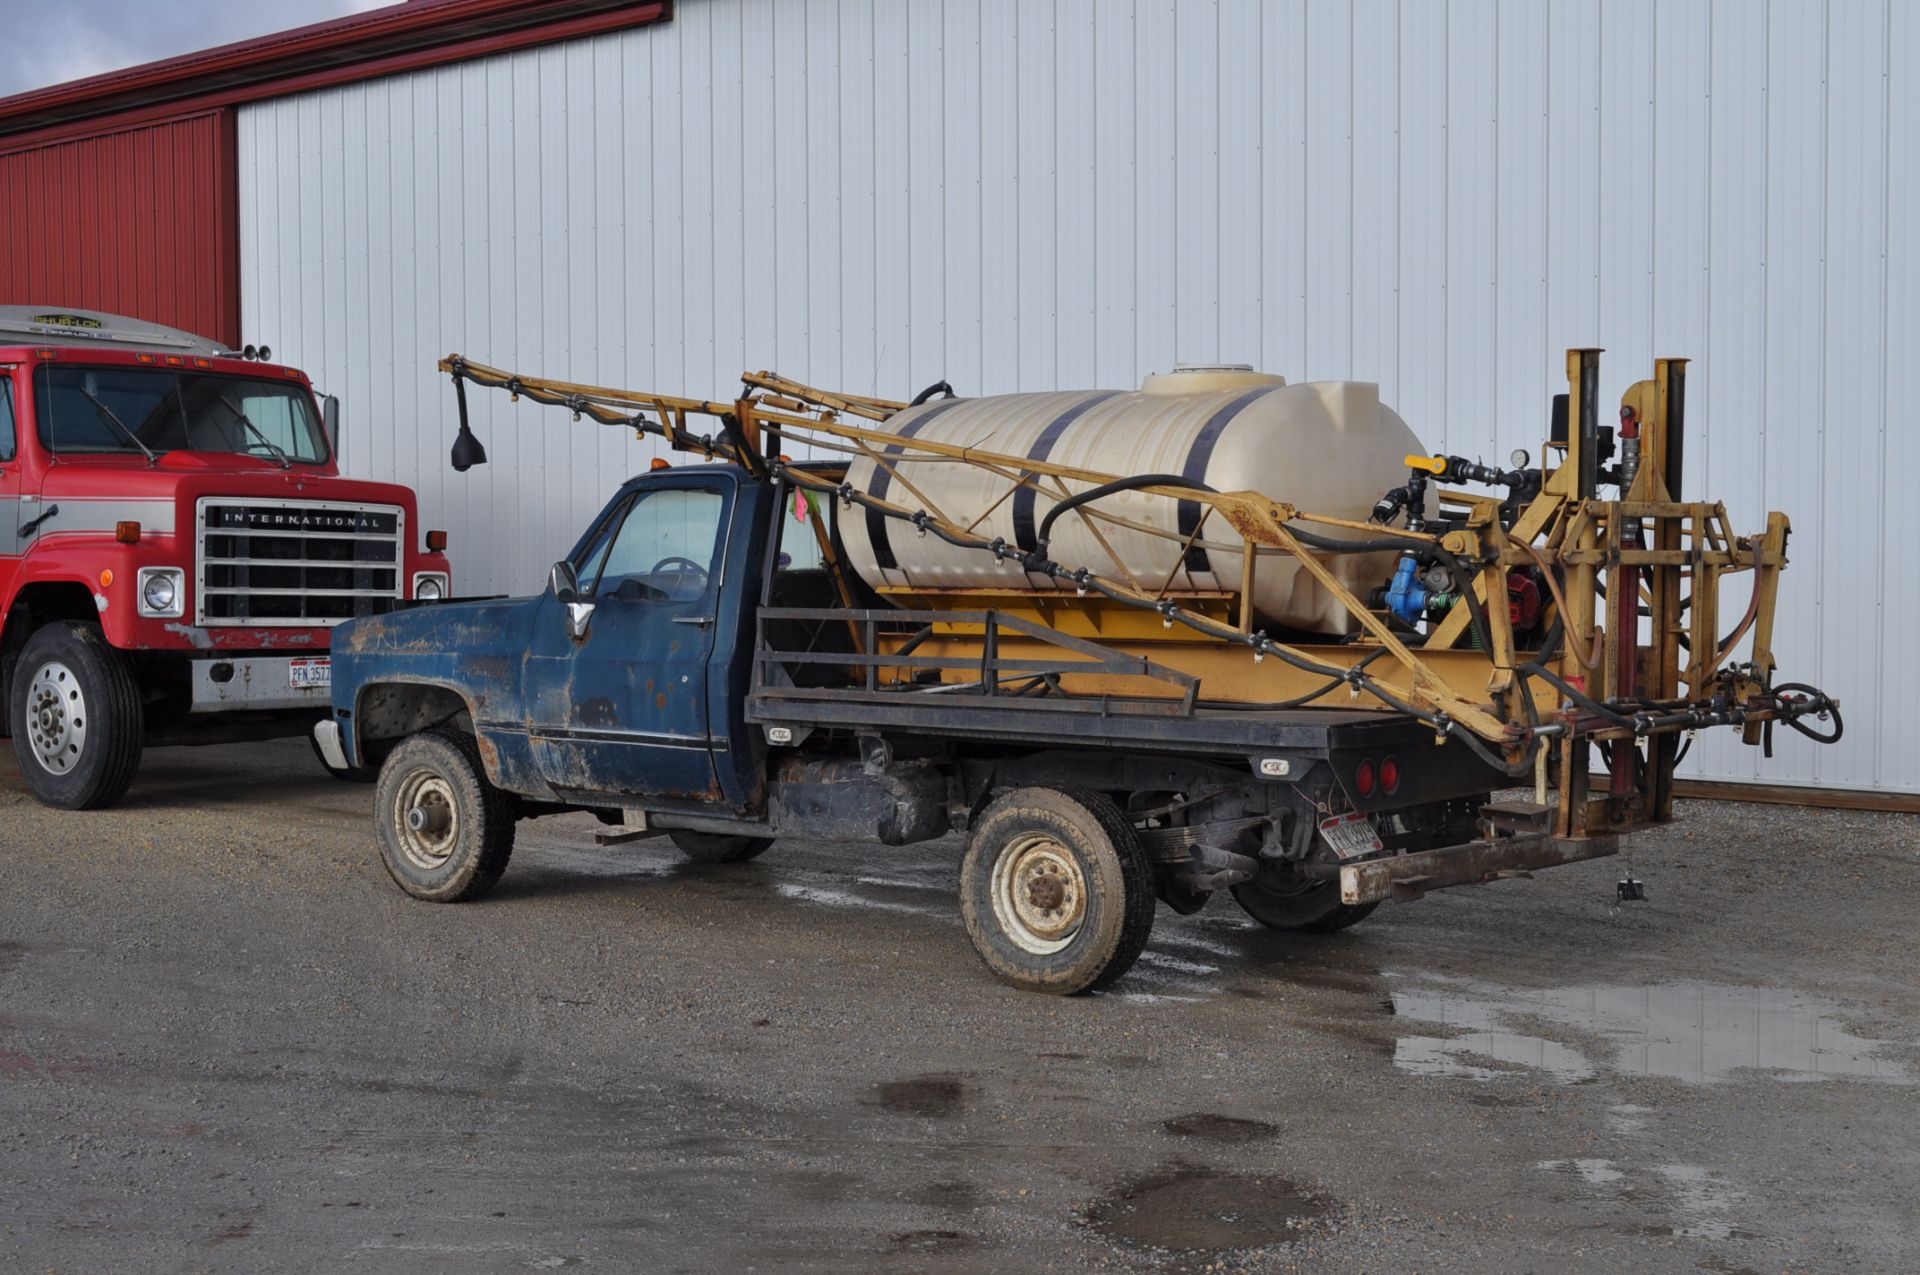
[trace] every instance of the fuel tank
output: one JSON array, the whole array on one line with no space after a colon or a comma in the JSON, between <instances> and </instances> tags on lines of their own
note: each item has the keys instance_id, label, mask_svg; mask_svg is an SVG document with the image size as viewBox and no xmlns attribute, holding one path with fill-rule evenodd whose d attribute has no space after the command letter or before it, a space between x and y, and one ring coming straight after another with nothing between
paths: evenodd
<instances>
[{"instance_id":1,"label":"fuel tank","mask_svg":"<svg viewBox=\"0 0 1920 1275\"><path fill-rule=\"evenodd\" d=\"M1381 494L1405 481L1407 455L1424 450L1415 434L1366 381L1286 382L1278 376L1229 365L1149 375L1140 388L940 399L900 411L878 427L906 438L970 447L1121 476L1177 473L1220 491L1253 490L1312 512L1364 521ZM1239 592L1244 545L1235 531L1197 502L1123 491L1093 506L1125 522L1091 521L1070 510L1053 524L1048 551L1055 561L1154 590ZM887 465L862 457L848 474L854 488L909 508L925 508L984 536L1032 550L1040 523L1063 493L1053 479L1036 476L1008 497L1009 478L982 466L909 452L890 444L881 450ZM842 538L852 567L876 590L1054 590L1055 583L973 549L957 547L872 511L842 519ZM1289 556L1260 554L1251 605L1262 621L1320 633L1343 634L1356 627L1347 612ZM1392 574L1393 554L1334 555L1329 563L1343 583L1362 598ZM1360 540L1364 533L1314 526L1318 534Z\"/></svg>"}]
</instances>

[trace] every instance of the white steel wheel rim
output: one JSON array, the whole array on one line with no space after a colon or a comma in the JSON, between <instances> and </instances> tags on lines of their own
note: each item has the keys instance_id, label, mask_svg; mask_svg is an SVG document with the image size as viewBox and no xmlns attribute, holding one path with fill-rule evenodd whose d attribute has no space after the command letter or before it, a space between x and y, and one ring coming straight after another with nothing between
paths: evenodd
<instances>
[{"instance_id":1,"label":"white steel wheel rim","mask_svg":"<svg viewBox=\"0 0 1920 1275\"><path fill-rule=\"evenodd\" d=\"M435 871L444 867L457 848L460 832L459 812L450 784L441 776L429 770L417 769L407 775L396 792L392 807L392 821L397 842L407 863L424 871Z\"/></svg>"},{"instance_id":2,"label":"white steel wheel rim","mask_svg":"<svg viewBox=\"0 0 1920 1275\"><path fill-rule=\"evenodd\" d=\"M48 661L33 673L27 696L26 731L31 753L43 769L54 775L69 775L84 755L89 715L84 694L73 671L60 661Z\"/></svg>"},{"instance_id":3,"label":"white steel wheel rim","mask_svg":"<svg viewBox=\"0 0 1920 1275\"><path fill-rule=\"evenodd\" d=\"M998 927L1021 949L1036 955L1049 955L1065 949L1077 935L1086 915L1087 891L1086 879L1074 855L1053 837L1043 834L1032 834L1017 839L996 860L989 890Z\"/></svg>"}]
</instances>

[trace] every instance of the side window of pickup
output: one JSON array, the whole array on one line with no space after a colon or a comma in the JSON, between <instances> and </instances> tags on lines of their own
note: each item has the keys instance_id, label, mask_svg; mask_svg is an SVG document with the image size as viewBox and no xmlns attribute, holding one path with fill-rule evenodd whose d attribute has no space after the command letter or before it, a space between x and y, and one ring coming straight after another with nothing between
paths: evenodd
<instances>
[{"instance_id":1,"label":"side window of pickup","mask_svg":"<svg viewBox=\"0 0 1920 1275\"><path fill-rule=\"evenodd\" d=\"M0 461L12 461L16 455L17 432L14 415L11 374L10 369L0 369Z\"/></svg>"},{"instance_id":2,"label":"side window of pickup","mask_svg":"<svg viewBox=\"0 0 1920 1275\"><path fill-rule=\"evenodd\" d=\"M641 491L631 504L607 551L593 590L594 596L643 601L694 601L706 596L717 568L720 534L726 499L722 492L710 489L673 487Z\"/></svg>"}]
</instances>

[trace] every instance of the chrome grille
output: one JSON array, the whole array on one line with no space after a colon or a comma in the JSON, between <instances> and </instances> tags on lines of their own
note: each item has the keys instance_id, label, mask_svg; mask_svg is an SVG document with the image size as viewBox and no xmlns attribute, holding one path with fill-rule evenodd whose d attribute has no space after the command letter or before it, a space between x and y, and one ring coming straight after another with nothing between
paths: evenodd
<instances>
[{"instance_id":1,"label":"chrome grille","mask_svg":"<svg viewBox=\"0 0 1920 1275\"><path fill-rule=\"evenodd\" d=\"M199 625L318 626L391 610L403 594L404 511L398 507L311 501L283 501L204 498L198 504L198 541L195 613Z\"/></svg>"}]
</instances>

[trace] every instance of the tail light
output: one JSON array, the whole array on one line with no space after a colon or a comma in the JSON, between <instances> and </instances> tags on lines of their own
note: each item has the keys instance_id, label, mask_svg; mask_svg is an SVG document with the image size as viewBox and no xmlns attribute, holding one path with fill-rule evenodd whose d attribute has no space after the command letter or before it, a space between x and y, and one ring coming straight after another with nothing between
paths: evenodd
<instances>
[{"instance_id":1,"label":"tail light","mask_svg":"<svg viewBox=\"0 0 1920 1275\"><path fill-rule=\"evenodd\" d=\"M1400 781L1400 771L1397 758L1389 756L1381 762L1378 773L1380 789L1389 796L1397 791Z\"/></svg>"},{"instance_id":2,"label":"tail light","mask_svg":"<svg viewBox=\"0 0 1920 1275\"><path fill-rule=\"evenodd\" d=\"M1371 760L1364 760L1359 763L1354 775L1354 786L1356 794L1362 798L1370 797L1374 792L1376 784L1376 772L1374 764Z\"/></svg>"}]
</instances>

